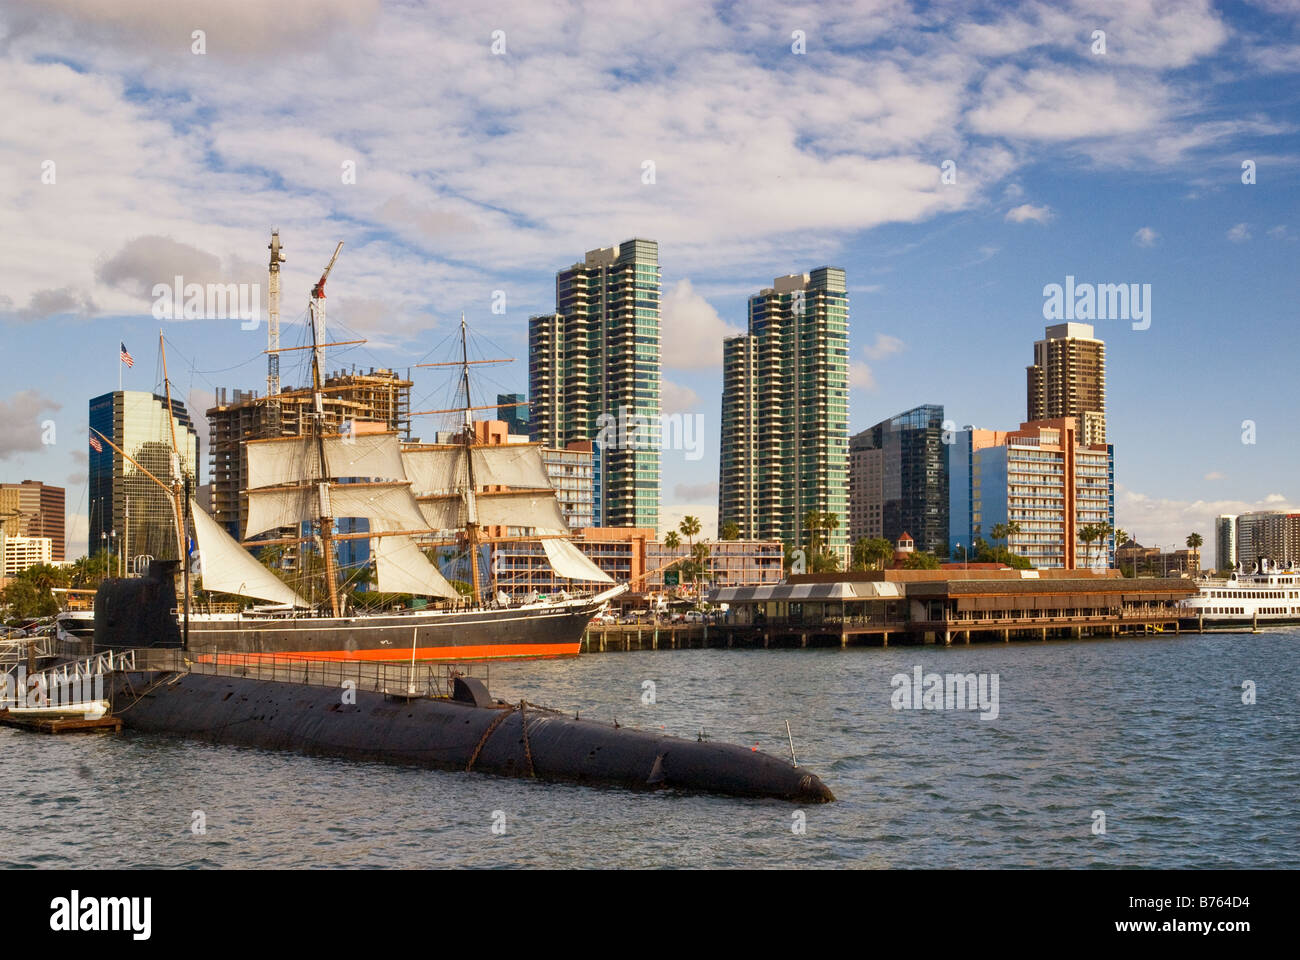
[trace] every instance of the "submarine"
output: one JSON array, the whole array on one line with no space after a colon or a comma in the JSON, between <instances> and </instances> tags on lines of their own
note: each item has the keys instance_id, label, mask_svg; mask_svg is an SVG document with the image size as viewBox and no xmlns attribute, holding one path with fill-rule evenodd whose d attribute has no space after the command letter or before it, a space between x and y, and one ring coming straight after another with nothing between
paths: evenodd
<instances>
[{"instance_id":1,"label":"submarine","mask_svg":"<svg viewBox=\"0 0 1300 960\"><path fill-rule=\"evenodd\" d=\"M188 660L175 611L174 561L155 561L144 578L105 580L96 597L95 649L171 648L173 669L127 670L107 675L104 692L124 727L141 732L314 755L639 790L665 790L813 803L832 802L836 797L816 775L784 759L734 744L691 740L583 719L523 701L513 704L492 698L482 680L454 675L447 694L439 697L354 688L342 696L339 684L308 683L312 661L301 659L303 681L226 671L204 672L210 654Z\"/></svg>"}]
</instances>

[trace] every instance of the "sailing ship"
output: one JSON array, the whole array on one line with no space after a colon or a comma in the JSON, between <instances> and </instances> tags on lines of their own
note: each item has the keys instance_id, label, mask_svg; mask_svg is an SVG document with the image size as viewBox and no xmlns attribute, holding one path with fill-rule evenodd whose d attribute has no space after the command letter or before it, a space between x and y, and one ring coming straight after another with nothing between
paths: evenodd
<instances>
[{"instance_id":1,"label":"sailing ship","mask_svg":"<svg viewBox=\"0 0 1300 960\"><path fill-rule=\"evenodd\" d=\"M546 470L539 444L475 443L464 316L460 330L463 397L463 429L454 444L403 444L396 433L327 432L322 389L324 284L338 256L338 248L310 297L312 410L306 435L247 441L247 518L242 545L190 497L183 511L178 467L171 484L180 531L182 510L192 521L202 590L268 602L233 614L192 611L187 580L182 616L187 649L197 655L352 660L459 660L577 655L588 622L629 586L616 583L570 542L571 534ZM556 576L580 583L606 585L597 592L514 601L481 582L478 560L481 546L508 540L539 541ZM423 609L376 612L351 610L339 588L335 544L361 538L370 539L378 592L433 598L434 606ZM325 605L314 605L244 548L316 543L324 566ZM447 543L463 548L469 559L469 596L465 598L423 551ZM334 523L342 517L368 520L367 532L339 534ZM285 528L310 529L310 535L249 540Z\"/></svg>"}]
</instances>

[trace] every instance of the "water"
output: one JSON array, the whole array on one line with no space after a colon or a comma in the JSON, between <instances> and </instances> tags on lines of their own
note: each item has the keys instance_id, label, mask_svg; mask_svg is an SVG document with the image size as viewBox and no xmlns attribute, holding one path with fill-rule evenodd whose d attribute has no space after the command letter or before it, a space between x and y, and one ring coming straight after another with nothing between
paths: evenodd
<instances>
[{"instance_id":1,"label":"water","mask_svg":"<svg viewBox=\"0 0 1300 960\"><path fill-rule=\"evenodd\" d=\"M1233 635L849 650L702 650L594 654L569 661L504 664L492 667L492 692L694 738L702 725L709 736L788 755L784 721L791 720L799 762L823 777L840 802L801 809L782 802L631 792L331 760L141 735L47 737L0 728L0 867L793 867L1295 867L1300 864L1297 640L1300 630ZM1000 716L982 721L977 712L895 711L890 678L919 664L929 673L997 673ZM642 705L644 680L654 680L656 704ZM1256 704L1242 704L1244 680L1256 683ZM1105 813L1105 835L1093 834L1094 810ZM196 810L205 818L206 833L191 830Z\"/></svg>"}]
</instances>

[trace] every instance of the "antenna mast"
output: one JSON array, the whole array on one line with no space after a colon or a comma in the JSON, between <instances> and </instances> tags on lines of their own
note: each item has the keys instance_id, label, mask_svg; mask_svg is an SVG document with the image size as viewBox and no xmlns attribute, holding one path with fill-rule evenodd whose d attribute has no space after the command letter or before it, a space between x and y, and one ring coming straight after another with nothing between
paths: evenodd
<instances>
[{"instance_id":1,"label":"antenna mast","mask_svg":"<svg viewBox=\"0 0 1300 960\"><path fill-rule=\"evenodd\" d=\"M463 387L465 392L464 433L465 459L467 474L467 487L465 493L467 512L466 532L470 566L472 598L476 606L481 603L482 598L478 572L479 523L475 496L476 486L473 465L472 445L474 438L466 339L466 323L462 312L461 323L462 371Z\"/></svg>"},{"instance_id":2,"label":"antenna mast","mask_svg":"<svg viewBox=\"0 0 1300 960\"><path fill-rule=\"evenodd\" d=\"M332 551L333 520L329 492L329 475L324 447L325 417L323 406L322 379L325 307L325 284L344 243L340 241L320 279L311 292L311 309L313 348L312 353L313 428L316 436L321 480L318 486L321 546L332 616L338 618L341 614Z\"/></svg>"}]
</instances>

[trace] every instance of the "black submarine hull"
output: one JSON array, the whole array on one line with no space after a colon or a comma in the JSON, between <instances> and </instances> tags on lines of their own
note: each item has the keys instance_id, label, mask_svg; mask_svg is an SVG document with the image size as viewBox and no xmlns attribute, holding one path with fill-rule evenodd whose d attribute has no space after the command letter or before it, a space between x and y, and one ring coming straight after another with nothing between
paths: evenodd
<instances>
[{"instance_id":1,"label":"black submarine hull","mask_svg":"<svg viewBox=\"0 0 1300 960\"><path fill-rule=\"evenodd\" d=\"M114 711L131 730L230 744L344 758L643 790L666 789L813 803L834 801L833 793L814 775L783 760L737 745L693 741L579 719L531 705L485 704L486 694L461 691L467 699L401 698L357 689L346 704L338 687L207 674L142 672L113 675L109 685Z\"/></svg>"}]
</instances>

